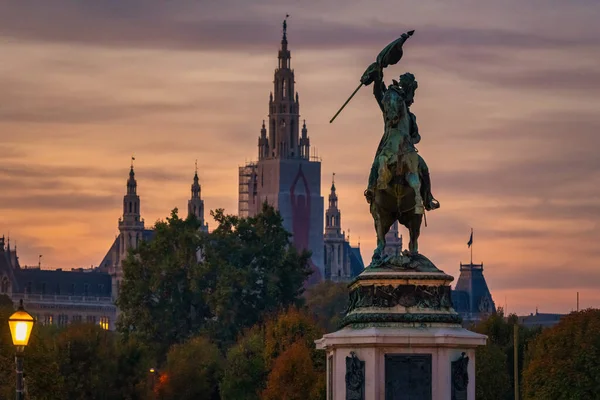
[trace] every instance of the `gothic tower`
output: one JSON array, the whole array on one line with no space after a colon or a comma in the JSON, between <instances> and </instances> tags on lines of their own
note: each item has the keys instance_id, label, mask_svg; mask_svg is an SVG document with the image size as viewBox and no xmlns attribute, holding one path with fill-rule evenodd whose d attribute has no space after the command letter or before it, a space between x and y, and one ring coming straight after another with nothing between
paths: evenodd
<instances>
[{"instance_id":1,"label":"gothic tower","mask_svg":"<svg viewBox=\"0 0 600 400\"><path fill-rule=\"evenodd\" d=\"M335 182L333 178L329 200L328 209L326 210L325 221L324 249L325 253L325 279L329 279L333 281L345 281L351 279L350 258L348 253L349 247L344 233L341 229L341 213L338 207L338 198L336 193Z\"/></svg>"},{"instance_id":2,"label":"gothic tower","mask_svg":"<svg viewBox=\"0 0 600 400\"><path fill-rule=\"evenodd\" d=\"M398 221L395 221L391 228L385 236L386 241L386 245L384 251L385 255L397 256L401 254L403 249L402 250L403 245L402 240L402 235L399 235L398 225Z\"/></svg>"},{"instance_id":3,"label":"gothic tower","mask_svg":"<svg viewBox=\"0 0 600 400\"><path fill-rule=\"evenodd\" d=\"M278 64L274 74L273 89L269 96L268 125L263 121L258 140L258 162L249 163L239 169L239 216L253 216L261 211L263 203L267 202L279 210L283 218L284 227L292 233L293 244L300 250L307 249L312 252L311 266L314 271L309 281L313 282L322 279L324 274L323 259L323 198L320 193L320 178L321 166L320 161L310 157L310 141L308 137L306 123L300 128L300 111L299 96L296 91L294 71L291 67L291 54L288 47L287 32L287 21L283 22L283 35L278 55Z\"/></svg>"},{"instance_id":4,"label":"gothic tower","mask_svg":"<svg viewBox=\"0 0 600 400\"><path fill-rule=\"evenodd\" d=\"M201 225L201 230L208 232L208 226L205 222L204 217L204 202L201 198L201 187L199 183L199 178L198 176L197 163L195 173L191 187L191 197L188 201L188 216L193 215L197 218Z\"/></svg>"},{"instance_id":5,"label":"gothic tower","mask_svg":"<svg viewBox=\"0 0 600 400\"><path fill-rule=\"evenodd\" d=\"M135 249L143 238L144 232L144 222L140 215L140 199L137 193L137 183L132 162L127 183L126 193L123 199L123 216L119 219L118 226L120 234L117 239L118 245L111 248L116 253L112 258L113 263L110 267L112 279L112 284L113 288L112 292L114 297L118 296L120 285L123 279L122 262L126 259L129 249Z\"/></svg>"}]
</instances>

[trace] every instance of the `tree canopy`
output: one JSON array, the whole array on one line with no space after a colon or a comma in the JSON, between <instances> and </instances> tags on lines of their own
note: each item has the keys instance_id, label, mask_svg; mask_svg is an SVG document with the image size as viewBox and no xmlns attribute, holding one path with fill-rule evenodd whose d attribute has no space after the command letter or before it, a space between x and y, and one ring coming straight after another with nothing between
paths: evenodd
<instances>
[{"instance_id":1,"label":"tree canopy","mask_svg":"<svg viewBox=\"0 0 600 400\"><path fill-rule=\"evenodd\" d=\"M528 350L526 367L524 371L523 393L525 399L550 399L557 400L598 398L600 391L600 309L589 309L579 312L575 312L566 316L555 326L544 330L532 343Z\"/></svg>"},{"instance_id":2,"label":"tree canopy","mask_svg":"<svg viewBox=\"0 0 600 400\"><path fill-rule=\"evenodd\" d=\"M157 359L163 359L169 347L203 332L212 338L223 348L233 344L239 333L260 321L268 314L302 302L303 285L310 272L308 265L310 252L298 253L290 243L290 234L285 230L280 214L266 203L256 217L240 218L217 210L211 213L219 225L212 233L199 232L200 224L194 217L182 220L175 209L167 220L156 222L154 239L140 244L139 248L131 252L123 266L124 278L118 300L121 314L118 326L122 333L135 336L148 343L158 343Z\"/></svg>"}]
</instances>

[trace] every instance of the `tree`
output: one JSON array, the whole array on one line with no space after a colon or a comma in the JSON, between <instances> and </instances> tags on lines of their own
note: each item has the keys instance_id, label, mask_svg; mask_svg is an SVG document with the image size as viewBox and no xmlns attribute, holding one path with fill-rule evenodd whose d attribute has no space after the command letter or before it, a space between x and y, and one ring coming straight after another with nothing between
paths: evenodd
<instances>
[{"instance_id":1,"label":"tree","mask_svg":"<svg viewBox=\"0 0 600 400\"><path fill-rule=\"evenodd\" d=\"M61 373L61 367L59 355L56 349L57 338L58 332L56 328L51 326L44 326L40 325L35 325L31 335L30 342L25 351L24 365L25 375L25 382L28 394L32 399L43 400L55 400L67 398L68 391L65 385L67 377Z\"/></svg>"},{"instance_id":2,"label":"tree","mask_svg":"<svg viewBox=\"0 0 600 400\"><path fill-rule=\"evenodd\" d=\"M572 399L588 399L597 398L600 388L600 309L589 309L579 312L574 312L565 317L555 326L544 330L533 342L528 351L528 361L523 376L523 390L525 399L551 399L555 400Z\"/></svg>"},{"instance_id":3,"label":"tree","mask_svg":"<svg viewBox=\"0 0 600 400\"><path fill-rule=\"evenodd\" d=\"M157 359L162 359L171 345L182 342L197 332L208 312L204 303L194 284L193 279L198 264L197 251L202 244L202 237L198 233L201 224L194 218L183 220L178 217L177 209L174 209L167 220L157 222L154 228L155 234L151 241L142 241L137 249L130 253L123 265L124 277L117 302L121 312L118 323L118 330L128 336L135 336L142 342L156 344Z\"/></svg>"},{"instance_id":4,"label":"tree","mask_svg":"<svg viewBox=\"0 0 600 400\"><path fill-rule=\"evenodd\" d=\"M119 398L125 400L142 400L147 399L152 386L149 381L150 375L150 368L155 368L153 360L147 345L134 338L127 340L121 340L116 342L116 373L112 380L112 383L119 394Z\"/></svg>"},{"instance_id":5,"label":"tree","mask_svg":"<svg viewBox=\"0 0 600 400\"><path fill-rule=\"evenodd\" d=\"M251 400L259 400L259 395L264 389L266 384L267 372L264 356L265 344L264 332L259 326L255 326L239 339L237 343L228 350L223 379L220 386L222 399Z\"/></svg>"},{"instance_id":6,"label":"tree","mask_svg":"<svg viewBox=\"0 0 600 400\"><path fill-rule=\"evenodd\" d=\"M306 344L304 340L298 340L283 352L274 362L272 370L269 375L267 386L262 396L262 400L289 400L324 399L325 389L324 391L325 374L316 370L311 356L312 350Z\"/></svg>"},{"instance_id":7,"label":"tree","mask_svg":"<svg viewBox=\"0 0 600 400\"><path fill-rule=\"evenodd\" d=\"M310 313L322 329L327 332L332 332L338 329L340 323L347 305L349 292L347 283L337 283L330 281L323 281L307 290L305 294L306 304Z\"/></svg>"},{"instance_id":8,"label":"tree","mask_svg":"<svg viewBox=\"0 0 600 400\"><path fill-rule=\"evenodd\" d=\"M116 357L114 337L112 332L106 331L96 325L88 324L74 324L68 326L65 330L61 331L56 338L55 355L59 373L63 377L65 398L76 400L106 400L118 397L118 391L112 383L116 372L115 357Z\"/></svg>"},{"instance_id":9,"label":"tree","mask_svg":"<svg viewBox=\"0 0 600 400\"><path fill-rule=\"evenodd\" d=\"M239 333L263 320L265 316L291 305L298 305L302 303L303 284L310 272L308 265L309 252L298 253L290 243L290 234L285 230L280 214L268 205L264 205L262 212L255 217L243 218L224 214L223 209L211 213L219 225L211 234L198 233L199 223L195 218L179 219L176 209L165 222L156 222L154 239L143 243L127 257L123 267L124 277L118 302L122 313L118 324L119 330L127 336L134 336L146 343L155 343L157 360L162 362L169 347L200 333L208 335L223 349L234 343Z\"/></svg>"},{"instance_id":10,"label":"tree","mask_svg":"<svg viewBox=\"0 0 600 400\"><path fill-rule=\"evenodd\" d=\"M211 336L219 339L224 346L234 342L239 333L263 320L266 315L286 308L291 305L300 305L304 289L303 285L310 272L308 265L310 253L305 251L299 254L290 243L291 234L284 229L282 216L272 207L264 203L261 213L254 217L244 218L224 214L223 210L217 210L211 214L219 225L210 235L206 244L203 248L204 260L200 267L200 273L196 281L210 288L205 298L210 308L212 317L209 326Z\"/></svg>"},{"instance_id":11,"label":"tree","mask_svg":"<svg viewBox=\"0 0 600 400\"><path fill-rule=\"evenodd\" d=\"M507 358L505 353L501 347L489 341L485 346L481 346L476 349L476 398L488 400L507 400L511 398L512 394L510 376L507 369Z\"/></svg>"},{"instance_id":12,"label":"tree","mask_svg":"<svg viewBox=\"0 0 600 400\"><path fill-rule=\"evenodd\" d=\"M157 392L161 400L219 400L218 382L221 376L223 362L219 349L206 337L200 336L191 339L183 344L174 345L168 352L165 369L161 373L160 381Z\"/></svg>"},{"instance_id":13,"label":"tree","mask_svg":"<svg viewBox=\"0 0 600 400\"><path fill-rule=\"evenodd\" d=\"M292 307L286 311L267 321L265 328L265 350L264 355L267 368L271 368L273 362L293 344L301 340L308 349L312 349L311 358L317 367L324 372L324 352L320 351L316 352L314 341L322 336L322 332L308 313Z\"/></svg>"},{"instance_id":14,"label":"tree","mask_svg":"<svg viewBox=\"0 0 600 400\"><path fill-rule=\"evenodd\" d=\"M514 325L518 322L517 316L512 314L507 318L504 317L503 310L499 309L497 313L490 315L487 319L482 321L472 328L477 332L488 336L487 348L479 350L482 354L483 359L495 365L494 369L485 367L477 359L476 366L478 373L476 380L477 391L481 393L492 393L496 396L503 393L510 399L514 390ZM530 329L519 326L518 371L520 377L523 369L524 355L527 347L533 338L540 333L540 328L534 328ZM508 388L501 388L496 386L496 381L503 381L508 375L509 383ZM504 353L504 357L500 357L497 348ZM499 368L503 366L503 370L493 370Z\"/></svg>"},{"instance_id":15,"label":"tree","mask_svg":"<svg viewBox=\"0 0 600 400\"><path fill-rule=\"evenodd\" d=\"M293 307L271 319L265 325L265 362L269 371L267 386L262 398L273 399L279 395L281 399L295 399L292 394L293 389L299 393L306 394L310 392L310 396L301 398L313 399L324 398L325 390L326 361L324 352L316 350L315 340L322 336L322 331L308 313ZM301 371L294 368L303 368L306 364L306 356L308 356L311 368ZM293 397L285 397L289 395Z\"/></svg>"}]
</instances>

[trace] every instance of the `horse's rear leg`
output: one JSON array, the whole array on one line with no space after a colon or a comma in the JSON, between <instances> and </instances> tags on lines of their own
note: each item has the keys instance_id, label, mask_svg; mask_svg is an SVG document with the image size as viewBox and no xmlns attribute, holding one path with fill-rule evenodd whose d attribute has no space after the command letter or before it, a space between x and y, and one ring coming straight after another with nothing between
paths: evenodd
<instances>
[{"instance_id":1,"label":"horse's rear leg","mask_svg":"<svg viewBox=\"0 0 600 400\"><path fill-rule=\"evenodd\" d=\"M373 260L379 259L382 257L385 247L386 243L385 236L390 229L395 219L392 214L381 210L376 210L373 206L372 213L374 218L376 234L377 234L377 247L374 252L373 256Z\"/></svg>"}]
</instances>

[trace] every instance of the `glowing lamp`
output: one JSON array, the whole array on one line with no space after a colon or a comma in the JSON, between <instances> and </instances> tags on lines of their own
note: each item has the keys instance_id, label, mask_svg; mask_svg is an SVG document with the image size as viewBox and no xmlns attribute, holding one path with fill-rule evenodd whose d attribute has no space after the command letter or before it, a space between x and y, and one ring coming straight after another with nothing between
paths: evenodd
<instances>
[{"instance_id":1,"label":"glowing lamp","mask_svg":"<svg viewBox=\"0 0 600 400\"><path fill-rule=\"evenodd\" d=\"M23 306L23 302L24 301L20 300L20 304L16 312L10 316L9 321L9 325L14 346L27 346L29 341L33 326L34 320L32 316L24 310Z\"/></svg>"}]
</instances>

